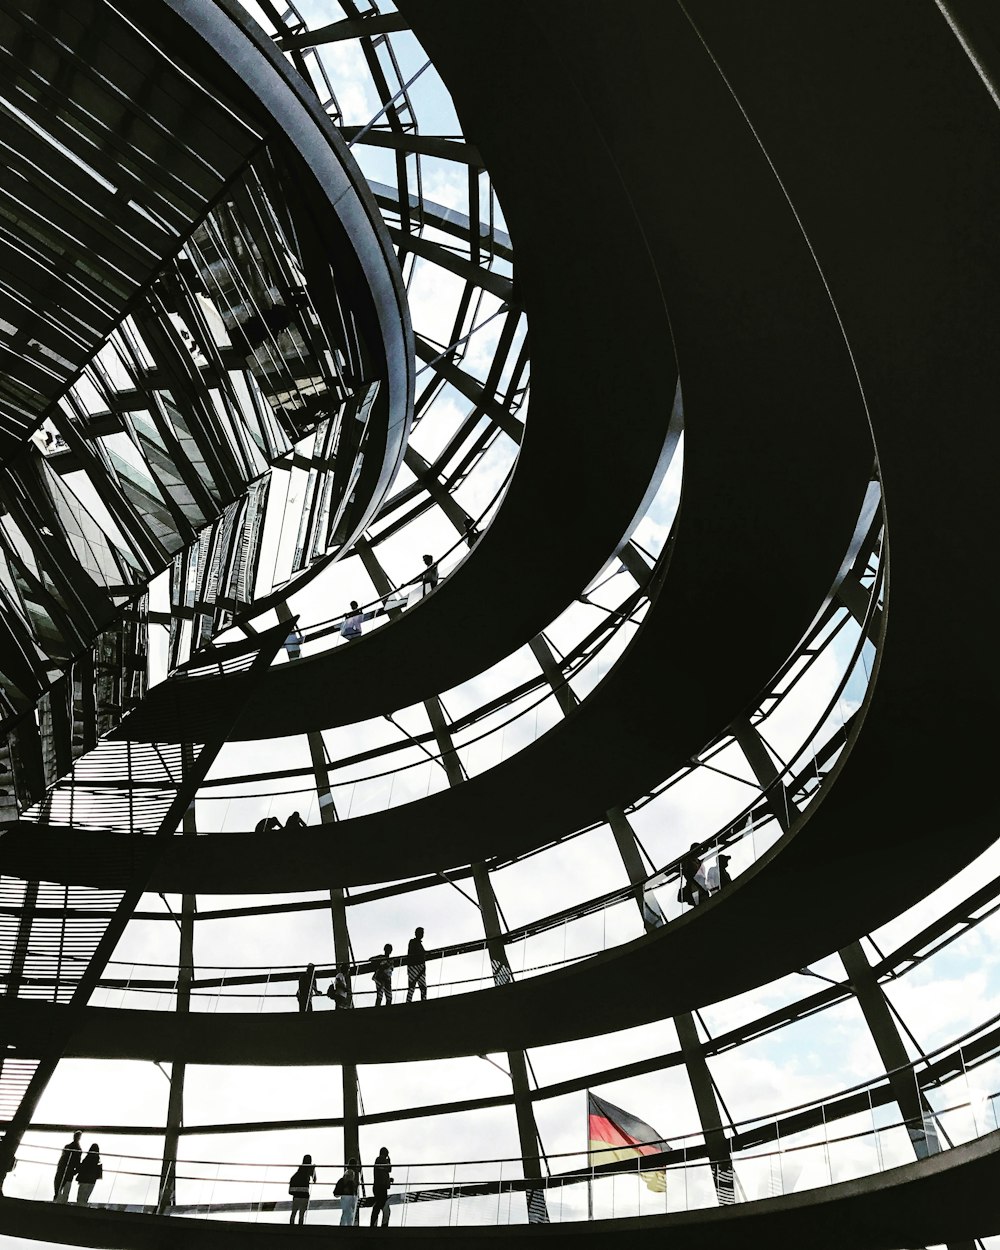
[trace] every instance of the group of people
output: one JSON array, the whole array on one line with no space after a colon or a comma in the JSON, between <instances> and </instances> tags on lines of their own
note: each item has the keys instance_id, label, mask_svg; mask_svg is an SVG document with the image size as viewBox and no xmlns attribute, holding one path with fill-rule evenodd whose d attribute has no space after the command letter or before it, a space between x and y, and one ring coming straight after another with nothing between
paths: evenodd
<instances>
[{"instance_id":1,"label":"group of people","mask_svg":"<svg viewBox=\"0 0 1000 1250\"><path fill-rule=\"evenodd\" d=\"M391 602L366 613L355 600L351 600L348 610L339 628L340 636L349 641L362 636L362 626L364 622L386 611ZM420 591L423 598L436 588L440 579L438 564L431 554L423 554L422 559L424 567L419 576ZM297 626L293 626L283 643L289 660L298 660L301 656L304 636ZM482 535L472 517L466 515L463 520L464 537L470 552Z\"/></svg>"},{"instance_id":2,"label":"group of people","mask_svg":"<svg viewBox=\"0 0 1000 1250\"><path fill-rule=\"evenodd\" d=\"M339 630L341 636L348 641L362 636L362 623L383 612L385 608L379 608L369 613L363 612L357 601L351 600L349 610ZM439 565L430 553L421 556L424 567L419 577L422 598L436 589L440 579ZM467 515L463 520L464 536L470 552L481 535L473 519ZM296 641L291 634L285 644L286 648L291 644L295 652L294 657L289 650L289 658L298 658L301 646L301 633Z\"/></svg>"},{"instance_id":3,"label":"group of people","mask_svg":"<svg viewBox=\"0 0 1000 1250\"><path fill-rule=\"evenodd\" d=\"M68 1203L73 1181L77 1182L76 1203L87 1205L97 1182L103 1177L103 1171L98 1144L92 1144L85 1154L81 1145L82 1131L77 1131L61 1151L54 1175L54 1200L58 1203ZM303 1224L310 1200L311 1186L317 1179L311 1156L307 1154L290 1179L288 1190L291 1200L290 1224ZM390 1211L388 1200L389 1189L393 1182L389 1152L384 1146L380 1151L373 1168L373 1202L370 1224L375 1228L380 1216L383 1228L389 1221ZM356 1222L360 1187L360 1167L356 1158L351 1158L334 1187L334 1195L340 1198L341 1212L341 1225L353 1226Z\"/></svg>"},{"instance_id":4,"label":"group of people","mask_svg":"<svg viewBox=\"0 0 1000 1250\"><path fill-rule=\"evenodd\" d=\"M59 1203L68 1203L73 1181L77 1182L76 1202L85 1205L89 1203L95 1184L103 1177L103 1172L98 1143L92 1143L85 1155L81 1145L82 1131L76 1131L71 1141L62 1148L54 1176L54 1200Z\"/></svg>"},{"instance_id":5,"label":"group of people","mask_svg":"<svg viewBox=\"0 0 1000 1250\"><path fill-rule=\"evenodd\" d=\"M702 856L699 844L694 842L680 863L682 882L678 892L678 900L694 907L704 902L712 895L731 883L728 867L732 857L724 853L718 854L715 864L706 866Z\"/></svg>"},{"instance_id":6,"label":"group of people","mask_svg":"<svg viewBox=\"0 0 1000 1250\"><path fill-rule=\"evenodd\" d=\"M305 1154L301 1164L291 1176L288 1191L292 1199L289 1223L303 1225L309 1205L312 1185L317 1181L316 1170L311 1155ZM393 1182L391 1174L391 1161L387 1147L381 1147L373 1168L373 1201L369 1226L376 1227L380 1216L382 1227L388 1225L390 1214L388 1191ZM352 1157L333 1188L334 1196L340 1198L341 1226L353 1226L357 1221L361 1176L358 1160Z\"/></svg>"},{"instance_id":7,"label":"group of people","mask_svg":"<svg viewBox=\"0 0 1000 1250\"><path fill-rule=\"evenodd\" d=\"M418 926L408 944L405 962L407 970L407 989L406 1002L410 1002L418 992L422 1001L427 999L426 968L426 951L423 945L424 929ZM376 956L367 967L373 978L376 992L375 1006L388 1005L392 1002L392 978L395 962L392 957L393 945L387 942L381 955ZM335 1008L343 1009L353 1007L353 993L351 985L351 964L342 961L337 967L325 994L332 1001ZM296 994L300 1012L312 1012L312 998L323 993L318 989L316 965L310 963L300 975Z\"/></svg>"},{"instance_id":8,"label":"group of people","mask_svg":"<svg viewBox=\"0 0 1000 1250\"><path fill-rule=\"evenodd\" d=\"M306 823L297 810L287 818L284 824L275 816L263 818L255 824L255 833L261 834L280 829L303 829L307 827Z\"/></svg>"},{"instance_id":9,"label":"group of people","mask_svg":"<svg viewBox=\"0 0 1000 1250\"><path fill-rule=\"evenodd\" d=\"M362 636L362 624L389 609L391 602L366 614L356 601L351 599L349 610L338 631L343 639L350 641ZM440 575L437 563L430 554L423 554L422 560L425 567L420 575L421 597L425 596L437 587Z\"/></svg>"}]
</instances>

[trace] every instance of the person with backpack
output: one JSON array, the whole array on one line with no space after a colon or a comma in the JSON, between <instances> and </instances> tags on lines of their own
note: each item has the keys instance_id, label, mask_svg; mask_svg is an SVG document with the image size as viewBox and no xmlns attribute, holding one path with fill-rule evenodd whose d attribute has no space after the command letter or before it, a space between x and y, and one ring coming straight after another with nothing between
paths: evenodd
<instances>
[{"instance_id":1,"label":"person with backpack","mask_svg":"<svg viewBox=\"0 0 1000 1250\"><path fill-rule=\"evenodd\" d=\"M388 1190L393 1182L391 1174L391 1160L387 1148L382 1146L373 1168L373 1203L370 1221L370 1226L375 1228L380 1211L382 1216L382 1227L386 1226L389 1221L391 1208L388 1203Z\"/></svg>"},{"instance_id":2,"label":"person with backpack","mask_svg":"<svg viewBox=\"0 0 1000 1250\"><path fill-rule=\"evenodd\" d=\"M292 1199L291 1206L290 1224L295 1224L297 1215L299 1225L303 1225L310 1198L310 1184L316 1181L316 1173L311 1154L305 1154L302 1163L292 1175L289 1182L288 1191Z\"/></svg>"},{"instance_id":3,"label":"person with backpack","mask_svg":"<svg viewBox=\"0 0 1000 1250\"><path fill-rule=\"evenodd\" d=\"M354 1158L350 1158L343 1174L335 1184L333 1192L341 1201L341 1226L353 1226L356 1222L359 1182L358 1161Z\"/></svg>"},{"instance_id":4,"label":"person with backpack","mask_svg":"<svg viewBox=\"0 0 1000 1250\"><path fill-rule=\"evenodd\" d=\"M680 860L680 868L683 879L683 884L678 893L678 900L694 907L698 905L708 897L708 892L703 881L703 864L698 843L693 841L688 853Z\"/></svg>"},{"instance_id":5,"label":"person with backpack","mask_svg":"<svg viewBox=\"0 0 1000 1250\"><path fill-rule=\"evenodd\" d=\"M337 968L336 973L327 990L327 995L333 1002L335 1009L345 1009L352 1006L352 997L349 982L349 964L343 963Z\"/></svg>"},{"instance_id":6,"label":"person with backpack","mask_svg":"<svg viewBox=\"0 0 1000 1250\"><path fill-rule=\"evenodd\" d=\"M373 962L373 977L376 987L376 1007L382 1005L384 999L385 1005L391 1005L392 999L392 966L391 953L393 948L391 944L385 944L383 955L376 957Z\"/></svg>"}]
</instances>

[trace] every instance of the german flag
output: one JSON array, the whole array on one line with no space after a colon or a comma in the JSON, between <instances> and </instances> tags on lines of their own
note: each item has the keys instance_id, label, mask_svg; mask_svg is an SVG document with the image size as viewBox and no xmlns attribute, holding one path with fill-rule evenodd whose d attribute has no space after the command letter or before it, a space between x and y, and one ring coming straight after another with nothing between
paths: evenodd
<instances>
[{"instance_id":1,"label":"german flag","mask_svg":"<svg viewBox=\"0 0 1000 1250\"><path fill-rule=\"evenodd\" d=\"M639 1158L646 1155L653 1155L669 1148L669 1144L648 1124L588 1091L588 1133L591 1164L596 1165ZM664 1169L651 1169L640 1173L642 1179L650 1190L661 1194L666 1188L666 1177Z\"/></svg>"}]
</instances>

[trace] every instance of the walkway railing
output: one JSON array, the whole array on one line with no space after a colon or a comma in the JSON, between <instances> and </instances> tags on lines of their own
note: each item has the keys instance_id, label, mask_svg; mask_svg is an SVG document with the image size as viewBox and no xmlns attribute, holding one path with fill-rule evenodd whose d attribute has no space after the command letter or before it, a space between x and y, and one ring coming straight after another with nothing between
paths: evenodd
<instances>
[{"instance_id":1,"label":"walkway railing","mask_svg":"<svg viewBox=\"0 0 1000 1250\"><path fill-rule=\"evenodd\" d=\"M511 973L501 983L485 937L427 950L426 996L433 999L473 992L567 968L640 938L693 909L683 898L682 856L635 886L624 887L511 930L502 936ZM173 1010L181 976L189 977L192 1012L276 1012L298 1010L298 985L304 965L197 965L180 968L175 964L112 960L91 1001L97 1007ZM729 859L728 872L733 879L747 870L782 837L785 825L769 807L776 793L787 804L789 791L804 783L800 774L789 783L784 774L699 852L704 868L711 872L723 852ZM50 964L29 948L17 984L17 997L53 1000L60 984L53 978ZM354 1008L374 1005L373 954L350 962L348 979ZM333 1002L324 995L337 968L331 963L316 964L317 992L310 1001L312 1010L333 1010ZM393 1005L406 1001L408 977L405 955L393 955ZM849 724L837 724L834 735L819 753L819 761L838 754L849 732ZM807 780L825 775L816 759L807 770ZM720 891L700 888L701 902ZM12 984L12 977L0 975L0 986ZM63 960L71 968L72 955ZM817 791L810 789L809 802Z\"/></svg>"},{"instance_id":2,"label":"walkway railing","mask_svg":"<svg viewBox=\"0 0 1000 1250\"><path fill-rule=\"evenodd\" d=\"M644 936L693 909L684 896L684 855L650 875L645 881L618 889L508 931L503 939L513 981L563 969ZM257 1013L297 1009L297 984L304 965L196 965L191 968L135 961L111 961L92 1001L94 1006L168 1010L175 1007L179 976L190 975L192 1011ZM829 770L849 738L855 720L841 715L841 696L861 661L858 655L837 686L811 739L814 752L803 764L799 756L722 829L703 843L698 853L707 872L718 865L718 857L725 852L730 877L737 878L768 852L820 792ZM426 981L429 998L447 997L494 987L498 980L485 937L428 950ZM36 959L30 947L17 982L17 997L53 1000L59 987L51 974L50 961ZM350 962L349 981L355 1008L374 1004L373 954ZM406 959L397 953L393 961L393 1003L405 1001L407 989ZM321 987L311 1004L313 1009L333 1009ZM317 981L333 979L333 964L317 964ZM699 889L701 901L711 896L707 888ZM824 731L830 735L819 746L816 741ZM10 978L0 977L0 985L10 984ZM65 956L68 970L73 956Z\"/></svg>"},{"instance_id":3,"label":"walkway railing","mask_svg":"<svg viewBox=\"0 0 1000 1250\"><path fill-rule=\"evenodd\" d=\"M391 1227L525 1223L530 1199L537 1215L539 1194L544 1196L548 1219L557 1222L661 1213L732 1204L788 1194L876 1174L976 1139L1000 1128L999 1015L963 1037L887 1075L768 1117L758 1117L733 1124L711 1155L701 1134L678 1138L665 1150L628 1160L603 1161L600 1154L564 1153L544 1157L545 1169L556 1169L539 1180L526 1179L520 1157L465 1161L392 1162ZM176 1164L176 1199L164 1215L201 1215L266 1222L286 1222L289 1214L288 1180L299 1159L274 1162L183 1160ZM155 1214L162 1184L158 1157L103 1153L104 1176L90 1205ZM59 1147L25 1141L4 1191L9 1196L49 1200ZM340 1205L331 1190L344 1165L319 1158L309 1222L339 1223ZM898 1117L895 1099L912 1097L921 1107L920 1116ZM371 1167L364 1166L362 1182L362 1220L369 1218ZM384 1125L378 1139L391 1141L392 1125Z\"/></svg>"}]
</instances>

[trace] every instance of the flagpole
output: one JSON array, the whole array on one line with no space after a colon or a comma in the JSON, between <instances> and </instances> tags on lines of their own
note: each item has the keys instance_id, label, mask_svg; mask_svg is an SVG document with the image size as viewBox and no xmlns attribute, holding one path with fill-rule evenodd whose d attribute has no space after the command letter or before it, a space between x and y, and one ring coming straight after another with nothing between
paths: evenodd
<instances>
[{"instance_id":1,"label":"flagpole","mask_svg":"<svg viewBox=\"0 0 1000 1250\"><path fill-rule=\"evenodd\" d=\"M587 1142L588 1148L587 1157L588 1169L587 1189L588 1211L588 1221L593 1222L593 1163L589 1148L590 1143L589 1134L590 1102L590 1089L585 1090L586 1106Z\"/></svg>"}]
</instances>

